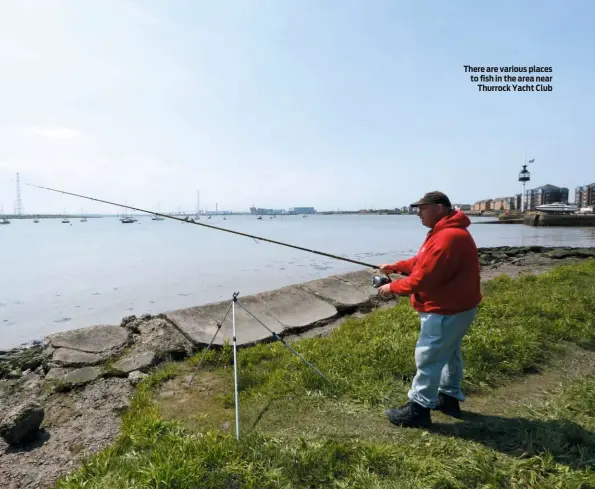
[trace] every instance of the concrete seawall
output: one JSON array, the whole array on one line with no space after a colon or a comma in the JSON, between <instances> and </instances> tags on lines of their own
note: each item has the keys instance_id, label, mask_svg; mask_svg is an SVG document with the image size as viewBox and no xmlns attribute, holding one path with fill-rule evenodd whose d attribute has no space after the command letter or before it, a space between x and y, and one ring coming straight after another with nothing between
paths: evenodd
<instances>
[{"instance_id":1,"label":"concrete seawall","mask_svg":"<svg viewBox=\"0 0 595 489\"><path fill-rule=\"evenodd\" d=\"M126 376L135 371L145 372L151 367L168 359L180 359L190 355L211 342L217 331L213 344L219 346L232 341L232 311L222 321L232 302L232 297L226 300L201 306L169 311L158 315L128 316L118 325L99 325L52 334L45 338L44 342L33 347L0 352L0 378L19 378L29 372L73 386L87 383L103 377ZM245 346L273 339L272 331L282 336L301 335L309 330L326 326L332 328L354 313L367 313L379 307L395 304L396 298L383 299L372 285L372 277L379 271L367 269L315 280L248 296L239 295L238 300L254 317L236 303L235 309L237 345ZM595 257L595 248L547 248L538 246L479 248L479 257L483 275L498 271L499 266L519 267L553 263L565 259Z\"/></svg>"},{"instance_id":2,"label":"concrete seawall","mask_svg":"<svg viewBox=\"0 0 595 489\"><path fill-rule=\"evenodd\" d=\"M315 280L271 291L237 298L246 308L269 328L281 336L297 334L332 323L356 312L369 312L386 303L395 303L395 298L383 299L372 285L372 277L380 272L370 269ZM547 262L569 258L595 258L595 248L548 248L539 246L480 248L478 252L481 268L494 267L504 264L518 265ZM166 312L162 315L197 348L210 343L231 302L231 296L228 300L206 305ZM272 339L271 333L241 307L236 306L236 343L241 346ZM231 311L223 323L213 344L221 345L226 341L233 341ZM410 300L406 296L400 300Z\"/></svg>"},{"instance_id":3,"label":"concrete seawall","mask_svg":"<svg viewBox=\"0 0 595 489\"><path fill-rule=\"evenodd\" d=\"M595 214L573 214L569 215L541 214L524 216L523 221L524 225L537 226L562 226L585 227L595 227Z\"/></svg>"},{"instance_id":4,"label":"concrete seawall","mask_svg":"<svg viewBox=\"0 0 595 489\"><path fill-rule=\"evenodd\" d=\"M340 317L357 311L370 310L384 300L378 296L377 291L372 285L373 270L363 270L342 275L329 277L245 297L239 296L238 301L259 320L273 331L281 335L297 333L335 321ZM210 343L232 300L231 296L228 300L202 306L166 312L162 315L169 321L196 347ZM246 345L272 338L271 333L241 307L236 305L235 309L237 334L236 339L238 345ZM219 345L232 340L232 316L231 311L223 322L214 344Z\"/></svg>"}]
</instances>

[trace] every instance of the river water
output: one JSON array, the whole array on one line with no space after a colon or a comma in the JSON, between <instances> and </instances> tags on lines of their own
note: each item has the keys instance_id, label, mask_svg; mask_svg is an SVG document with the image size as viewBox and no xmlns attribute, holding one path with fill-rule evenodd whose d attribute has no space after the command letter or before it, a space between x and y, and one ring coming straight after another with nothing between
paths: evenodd
<instances>
[{"instance_id":1,"label":"river water","mask_svg":"<svg viewBox=\"0 0 595 489\"><path fill-rule=\"evenodd\" d=\"M62 224L60 219L46 219L35 225L32 220L13 220L10 225L0 226L1 253L0 258L0 349L43 338L50 333L98 324L118 324L123 316L132 314L157 313L229 299L237 289L244 296L314 279L361 269L358 265L232 234L170 220L153 221L148 217L140 217L136 224L122 224L116 218L106 217L82 223L75 219L70 224ZM309 217L287 216L257 220L255 216L215 216L202 222L375 264L395 261L415 254L427 231L416 216L314 215ZM519 225L472 225L470 229L479 247L510 245L575 246L594 246L595 228L542 228ZM473 223L485 220L474 216Z\"/></svg>"}]
</instances>

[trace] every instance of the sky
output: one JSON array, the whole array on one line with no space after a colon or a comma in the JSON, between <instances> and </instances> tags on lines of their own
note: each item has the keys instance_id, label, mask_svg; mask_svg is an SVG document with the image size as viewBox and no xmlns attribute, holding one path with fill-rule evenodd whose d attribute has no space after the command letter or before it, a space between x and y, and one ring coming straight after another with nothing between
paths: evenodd
<instances>
[{"instance_id":1,"label":"sky","mask_svg":"<svg viewBox=\"0 0 595 489\"><path fill-rule=\"evenodd\" d=\"M575 187L594 182L595 44L595 2L584 0L425 1L232 0L228 1L76 0L23 0L0 3L0 201L6 213L14 211L16 175L19 171L24 212L87 212L118 212L117 208L26 186L28 182L152 210L195 210L200 189L200 208L245 211L251 206L282 208L311 205L320 211L402 207L431 190L445 191L456 204L520 193L518 174L525 159L535 159L528 188L549 184L568 187L573 201ZM480 92L463 66L552 66L552 92Z\"/></svg>"}]
</instances>

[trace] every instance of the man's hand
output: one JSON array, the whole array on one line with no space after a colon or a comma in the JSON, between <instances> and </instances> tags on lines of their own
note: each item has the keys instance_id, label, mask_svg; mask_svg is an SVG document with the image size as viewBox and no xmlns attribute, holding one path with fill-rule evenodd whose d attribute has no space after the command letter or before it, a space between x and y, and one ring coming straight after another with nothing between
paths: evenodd
<instances>
[{"instance_id":1,"label":"man's hand","mask_svg":"<svg viewBox=\"0 0 595 489\"><path fill-rule=\"evenodd\" d=\"M388 275L390 273L394 273L394 271L391 264L384 264L379 267L379 269L380 271Z\"/></svg>"},{"instance_id":2,"label":"man's hand","mask_svg":"<svg viewBox=\"0 0 595 489\"><path fill-rule=\"evenodd\" d=\"M390 289L390 284L387 284L382 286L378 289L379 296L380 295L384 297L390 297L393 293Z\"/></svg>"}]
</instances>

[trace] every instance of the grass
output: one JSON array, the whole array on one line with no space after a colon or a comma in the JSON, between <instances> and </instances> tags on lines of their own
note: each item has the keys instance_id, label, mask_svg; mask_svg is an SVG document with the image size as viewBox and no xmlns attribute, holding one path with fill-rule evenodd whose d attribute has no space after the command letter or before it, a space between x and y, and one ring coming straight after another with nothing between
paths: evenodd
<instances>
[{"instance_id":1,"label":"grass","mask_svg":"<svg viewBox=\"0 0 595 489\"><path fill-rule=\"evenodd\" d=\"M595 456L595 377L586 373L548 387L547 395L534 403L520 393L520 402L471 411L463 421L454 421L437 413L432 430L397 429L388 423L382 413L384 407L402 404L415 371L413 352L419 326L417 315L405 300L394 308L375 312L362 319L350 319L327 337L302 340L292 345L332 381L330 387L280 343L256 346L238 351L242 437L239 443L234 437L232 352L230 346L208 353L206 368L199 372L191 389L185 382L185 375L191 373L200 354L185 363L167 364L139 384L129 412L123 416L121 436L113 446L88 460L81 469L61 479L56 486L61 489L84 488L384 488L595 488L595 474L591 469ZM567 343L590 349L595 339L595 259L577 265L562 267L542 275L513 279L502 277L487 283L479 315L464 342L466 393L490 395L491 389L545 367L557 358ZM584 362L577 365L588 372Z\"/></svg>"}]
</instances>

